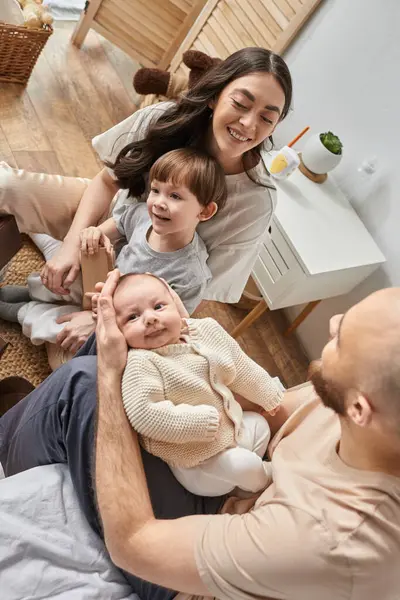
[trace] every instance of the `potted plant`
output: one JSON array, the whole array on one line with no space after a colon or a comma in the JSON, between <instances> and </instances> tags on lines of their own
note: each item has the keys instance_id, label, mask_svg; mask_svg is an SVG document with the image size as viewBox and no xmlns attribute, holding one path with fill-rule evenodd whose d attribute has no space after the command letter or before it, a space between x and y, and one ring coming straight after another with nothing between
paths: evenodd
<instances>
[{"instance_id":1,"label":"potted plant","mask_svg":"<svg viewBox=\"0 0 400 600\"><path fill-rule=\"evenodd\" d=\"M302 153L302 162L308 170L315 174L325 174L333 169L338 165L342 158L343 145L338 136L337 136L330 131L312 136L307 142Z\"/></svg>"}]
</instances>

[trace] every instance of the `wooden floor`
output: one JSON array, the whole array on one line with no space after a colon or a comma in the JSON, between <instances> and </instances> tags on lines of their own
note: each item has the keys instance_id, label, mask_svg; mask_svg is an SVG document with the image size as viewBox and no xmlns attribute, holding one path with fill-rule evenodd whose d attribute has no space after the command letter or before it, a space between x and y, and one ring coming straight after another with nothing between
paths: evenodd
<instances>
[{"instance_id":1,"label":"wooden floor","mask_svg":"<svg viewBox=\"0 0 400 600\"><path fill-rule=\"evenodd\" d=\"M5 83L0 84L0 157L11 165L21 168L74 176L93 177L101 165L91 147L91 139L132 114L139 99L132 87L132 79L138 65L115 47L91 30L81 51L69 44L73 23L56 23L54 34L49 39L35 67L27 86Z\"/></svg>"},{"instance_id":2,"label":"wooden floor","mask_svg":"<svg viewBox=\"0 0 400 600\"><path fill-rule=\"evenodd\" d=\"M135 109L139 101L132 87L132 77L138 66L124 54L94 32L89 32L81 51L69 45L69 39L73 25L69 23L57 23L54 34L50 38L26 87L12 84L0 84L0 161L5 159L10 165L30 170L76 176L91 177L97 173L101 165L91 146L91 138L129 116ZM274 376L279 376L286 386L292 386L305 381L308 363L295 338L283 338L282 333L287 325L283 315L278 311L265 313L239 340L245 351ZM247 314L238 308L217 303L209 303L200 316L212 315L229 331Z\"/></svg>"}]
</instances>

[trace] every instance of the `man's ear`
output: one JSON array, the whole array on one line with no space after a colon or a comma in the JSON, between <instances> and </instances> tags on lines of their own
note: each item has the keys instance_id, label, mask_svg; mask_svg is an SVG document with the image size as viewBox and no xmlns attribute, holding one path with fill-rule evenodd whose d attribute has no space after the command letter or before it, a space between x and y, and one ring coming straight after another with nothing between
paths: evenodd
<instances>
[{"instance_id":1,"label":"man's ear","mask_svg":"<svg viewBox=\"0 0 400 600\"><path fill-rule=\"evenodd\" d=\"M210 219L215 215L218 210L218 206L215 202L211 202L206 206L202 207L202 209L199 215L199 220L202 221L206 221Z\"/></svg>"},{"instance_id":2,"label":"man's ear","mask_svg":"<svg viewBox=\"0 0 400 600\"><path fill-rule=\"evenodd\" d=\"M350 398L348 400L348 405L346 410L348 417L352 420L354 424L360 427L364 427L368 426L371 422L373 414L373 410L369 401L365 396L357 392L355 392L350 394Z\"/></svg>"}]
</instances>

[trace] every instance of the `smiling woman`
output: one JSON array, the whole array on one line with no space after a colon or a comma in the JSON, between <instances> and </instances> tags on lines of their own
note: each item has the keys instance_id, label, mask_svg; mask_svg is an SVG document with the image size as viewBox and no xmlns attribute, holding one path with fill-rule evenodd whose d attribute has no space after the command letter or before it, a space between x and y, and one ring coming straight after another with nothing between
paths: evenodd
<instances>
[{"instance_id":1,"label":"smiling woman","mask_svg":"<svg viewBox=\"0 0 400 600\"><path fill-rule=\"evenodd\" d=\"M214 112L212 134L209 140L209 148L223 166L227 174L242 172L244 160L248 160L249 166L255 166L259 159L258 151L263 142L271 136L279 120L285 104L285 95L282 88L273 75L261 73L253 73L235 80L224 88L216 101L212 101L210 105Z\"/></svg>"},{"instance_id":2,"label":"smiling woman","mask_svg":"<svg viewBox=\"0 0 400 600\"><path fill-rule=\"evenodd\" d=\"M223 165L226 175L240 173L258 164L260 160L260 150L267 137L272 142L272 134L278 122L287 115L292 100L292 85L289 71L282 58L263 48L245 48L235 53L206 73L192 89L154 122L150 122L146 136L141 140L136 140L122 148L114 163L109 162L122 188L128 188L133 197L142 194L145 186L144 174L155 159L174 147L184 147L188 145L203 146ZM240 143L232 144L232 137Z\"/></svg>"},{"instance_id":3,"label":"smiling woman","mask_svg":"<svg viewBox=\"0 0 400 600\"><path fill-rule=\"evenodd\" d=\"M93 146L106 166L87 186L80 198L64 189L43 190L43 185L34 191L31 184L28 197L21 178L10 170L0 174L7 204L5 211L15 214L22 231L50 232L64 241L42 270L42 282L56 294L66 294L79 272L80 231L102 221L109 211L113 197L118 193L113 215L118 221L125 206L144 201L149 192L149 171L158 158L173 150L191 147L215 158L223 169L228 193L226 203L211 220L202 220L197 230L206 247L209 257L207 263L213 277L204 291L203 299L234 303L239 300L259 252L275 207L275 188L261 158L261 151L265 145L271 146L274 129L288 113L292 98L292 82L287 66L281 57L263 48L256 47L239 50L205 74L191 90L177 101L148 106L93 140ZM30 210L26 197L33 198L35 210ZM42 214L37 217L38 205ZM75 215L71 225L71 214Z\"/></svg>"}]
</instances>

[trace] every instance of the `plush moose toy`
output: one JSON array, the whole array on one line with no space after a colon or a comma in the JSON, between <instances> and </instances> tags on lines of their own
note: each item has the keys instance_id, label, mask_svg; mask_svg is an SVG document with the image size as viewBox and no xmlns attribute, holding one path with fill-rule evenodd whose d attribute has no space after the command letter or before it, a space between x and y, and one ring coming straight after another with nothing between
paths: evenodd
<instances>
[{"instance_id":1,"label":"plush moose toy","mask_svg":"<svg viewBox=\"0 0 400 600\"><path fill-rule=\"evenodd\" d=\"M143 68L138 70L134 76L133 85L136 92L143 95L152 94L163 96L169 99L176 99L183 92L194 86L203 74L217 64L222 60L218 58L213 58L197 50L189 50L184 53L182 57L183 63L191 70L188 77L154 68Z\"/></svg>"}]
</instances>

